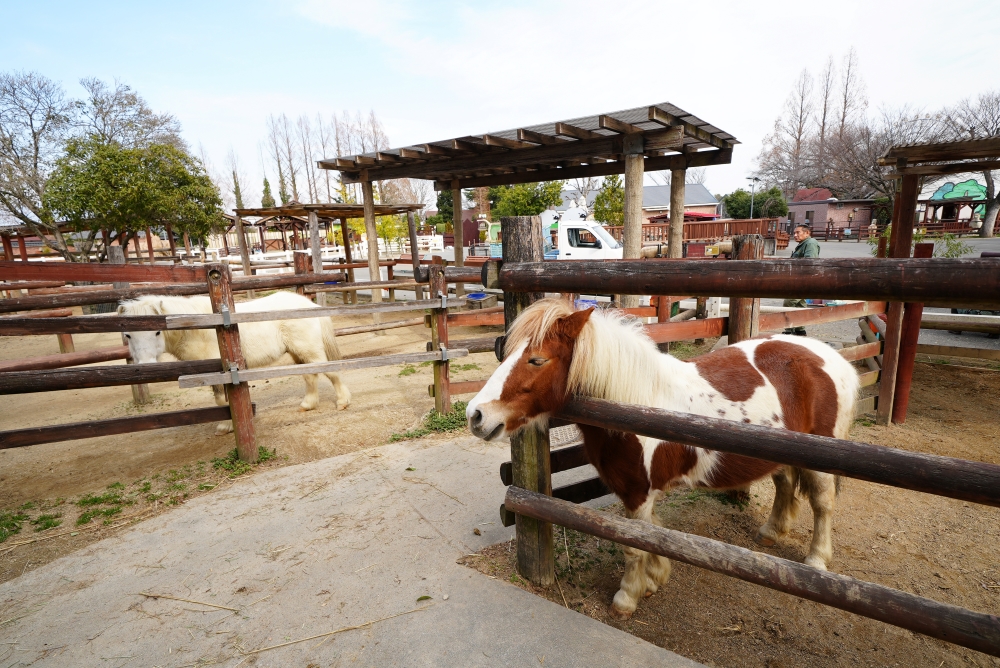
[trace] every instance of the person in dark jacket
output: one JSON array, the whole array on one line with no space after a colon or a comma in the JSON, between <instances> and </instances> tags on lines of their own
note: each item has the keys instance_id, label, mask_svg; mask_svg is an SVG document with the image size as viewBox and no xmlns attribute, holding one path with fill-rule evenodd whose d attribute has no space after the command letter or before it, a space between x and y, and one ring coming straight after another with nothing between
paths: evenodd
<instances>
[{"instance_id":1,"label":"person in dark jacket","mask_svg":"<svg viewBox=\"0 0 1000 668\"><path fill-rule=\"evenodd\" d=\"M791 258L795 259L800 258L818 258L820 254L820 248L818 243L811 235L811 229L805 225L799 225L794 228L793 237L798 244L791 254ZM793 307L802 308L806 307L805 299L785 299L782 305L786 307ZM787 334L806 336L806 331L804 327L785 328L784 333Z\"/></svg>"}]
</instances>

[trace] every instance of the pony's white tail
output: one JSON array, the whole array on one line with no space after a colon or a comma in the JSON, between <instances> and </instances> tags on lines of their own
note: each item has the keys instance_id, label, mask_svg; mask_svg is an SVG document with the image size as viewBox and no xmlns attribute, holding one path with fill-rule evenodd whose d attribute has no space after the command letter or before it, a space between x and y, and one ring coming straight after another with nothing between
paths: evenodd
<instances>
[{"instance_id":1,"label":"pony's white tail","mask_svg":"<svg viewBox=\"0 0 1000 668\"><path fill-rule=\"evenodd\" d=\"M327 358L330 361L341 360L341 355L336 339L335 328L333 323L333 319L329 317L321 318L321 328L323 343Z\"/></svg>"}]
</instances>

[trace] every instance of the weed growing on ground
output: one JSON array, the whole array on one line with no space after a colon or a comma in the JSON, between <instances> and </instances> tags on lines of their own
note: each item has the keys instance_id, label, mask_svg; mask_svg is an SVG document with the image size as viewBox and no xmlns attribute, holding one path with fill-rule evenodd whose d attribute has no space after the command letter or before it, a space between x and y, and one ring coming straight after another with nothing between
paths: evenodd
<instances>
[{"instance_id":1,"label":"weed growing on ground","mask_svg":"<svg viewBox=\"0 0 1000 668\"><path fill-rule=\"evenodd\" d=\"M262 464L275 458L277 454L275 450L261 446L258 450L259 456L257 464L251 464L240 460L237 449L230 450L225 457L217 458L213 458L212 462L214 469L227 472L230 478L234 478L252 471L255 466Z\"/></svg>"},{"instance_id":2,"label":"weed growing on ground","mask_svg":"<svg viewBox=\"0 0 1000 668\"><path fill-rule=\"evenodd\" d=\"M403 377L408 376L417 373L417 368L410 364L405 364L401 370L400 370L398 376Z\"/></svg>"},{"instance_id":3,"label":"weed growing on ground","mask_svg":"<svg viewBox=\"0 0 1000 668\"><path fill-rule=\"evenodd\" d=\"M60 526L62 522L61 518L63 513L58 513L56 514L43 514L31 521L31 524L35 526L35 531L39 532Z\"/></svg>"},{"instance_id":4,"label":"weed growing on ground","mask_svg":"<svg viewBox=\"0 0 1000 668\"><path fill-rule=\"evenodd\" d=\"M424 416L422 427L401 433L394 433L390 438L390 442L415 439L433 433L440 433L457 431L465 428L466 424L465 412L467 404L461 400L453 403L452 410L445 415L432 410Z\"/></svg>"},{"instance_id":5,"label":"weed growing on ground","mask_svg":"<svg viewBox=\"0 0 1000 668\"><path fill-rule=\"evenodd\" d=\"M453 371L458 371L479 370L480 366L475 363L470 363L468 364L452 364L449 369Z\"/></svg>"},{"instance_id":6,"label":"weed growing on ground","mask_svg":"<svg viewBox=\"0 0 1000 668\"><path fill-rule=\"evenodd\" d=\"M29 516L21 512L0 512L0 543L3 543L7 538L20 532L22 523L28 520Z\"/></svg>"}]
</instances>

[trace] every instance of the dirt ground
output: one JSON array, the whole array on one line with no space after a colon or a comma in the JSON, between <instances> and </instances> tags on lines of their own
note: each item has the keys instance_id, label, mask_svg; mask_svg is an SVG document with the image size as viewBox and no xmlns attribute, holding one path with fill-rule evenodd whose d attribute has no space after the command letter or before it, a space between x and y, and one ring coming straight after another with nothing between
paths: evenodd
<instances>
[{"instance_id":1,"label":"dirt ground","mask_svg":"<svg viewBox=\"0 0 1000 668\"><path fill-rule=\"evenodd\" d=\"M557 575L562 587L535 588L519 578L514 571L514 546L504 542L465 562L490 576L508 580L555 602L569 607L675 652L712 666L1000 666L1000 660L888 625L676 562L669 583L641 603L633 618L623 623L608 617L608 607L624 570L621 550L606 541L556 527ZM1000 526L997 509L845 478L838 504L834 532L834 571L986 613L1000 615ZM1000 413L994 405L1000 390L1000 372L918 362L906 424L883 428L859 419L851 435L856 440L909 450L1000 464ZM668 527L798 561L806 556L811 535L812 516L806 504L793 531L775 548L760 548L752 540L769 513L774 487L769 481L754 485L749 505L740 508L721 495L678 488L657 509ZM622 512L618 504L607 510Z\"/></svg>"},{"instance_id":2,"label":"dirt ground","mask_svg":"<svg viewBox=\"0 0 1000 668\"><path fill-rule=\"evenodd\" d=\"M116 530L228 483L229 474L210 465L236 446L232 435L216 436L214 423L0 450L0 537L2 541L4 516L27 515L20 532L0 544L0 583L105 537ZM264 467L299 463L343 454L387 443L392 435L416 428L434 404L426 389L433 381L429 363L347 371L341 375L353 395L351 407L338 412L331 383L320 377L320 407L308 413L299 409L305 385L297 376L251 383L252 397L258 408L255 422L258 444L277 453ZM6 396L0 409L0 431L215 405L210 388L179 389L175 382L150 385L153 401L139 410L134 406L129 386ZM344 357L424 351L430 330L420 326L386 330L383 335L368 333L339 337L339 344ZM55 335L24 337L0 337L0 361L59 353ZM451 362L452 380L474 380L488 377L498 365L493 353L481 353ZM119 334L86 334L73 336L77 352L122 344ZM76 527L78 516L90 508L121 512ZM119 494L126 502L78 506L81 497ZM486 336L490 328L451 328L451 339ZM338 328L371 323L371 315L338 320ZM49 520L50 528L31 523L44 515L62 515ZM387 320L414 318L411 312L386 316ZM11 545L35 538L43 540L11 549Z\"/></svg>"}]
</instances>

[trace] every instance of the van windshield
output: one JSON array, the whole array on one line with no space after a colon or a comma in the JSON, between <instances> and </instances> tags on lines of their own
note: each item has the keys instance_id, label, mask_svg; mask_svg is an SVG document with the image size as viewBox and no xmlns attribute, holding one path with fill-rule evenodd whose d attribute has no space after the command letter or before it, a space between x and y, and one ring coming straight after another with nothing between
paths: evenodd
<instances>
[{"instance_id":1,"label":"van windshield","mask_svg":"<svg viewBox=\"0 0 1000 668\"><path fill-rule=\"evenodd\" d=\"M613 249L621 248L621 244L616 240L600 225L594 225L591 230L603 243L607 247Z\"/></svg>"}]
</instances>

